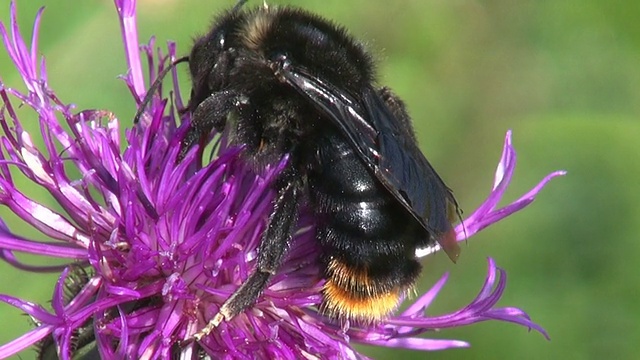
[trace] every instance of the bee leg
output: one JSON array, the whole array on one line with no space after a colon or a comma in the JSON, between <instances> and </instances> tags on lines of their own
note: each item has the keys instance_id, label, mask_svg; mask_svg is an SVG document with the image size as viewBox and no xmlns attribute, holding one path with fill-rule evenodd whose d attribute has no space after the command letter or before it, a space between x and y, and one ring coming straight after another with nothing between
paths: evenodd
<instances>
[{"instance_id":1,"label":"bee leg","mask_svg":"<svg viewBox=\"0 0 640 360\"><path fill-rule=\"evenodd\" d=\"M274 208L269 218L266 230L263 234L258 252L257 266L255 270L247 279L225 302L221 307L217 315L202 329L193 337L198 341L208 334L224 320L229 321L248 307L254 304L266 286L271 275L275 274L283 259L288 249L292 234L297 223L298 213L298 203L301 185L296 176L286 176L291 174L290 170L285 170L285 175L277 184L279 190L274 203Z\"/></svg>"},{"instance_id":2,"label":"bee leg","mask_svg":"<svg viewBox=\"0 0 640 360\"><path fill-rule=\"evenodd\" d=\"M182 160L188 151L194 144L203 142L213 129L221 131L224 127L228 115L238 104L237 95L235 92L227 91L223 91L213 93L199 104L197 108L193 111L190 127L187 132L181 143L181 148L178 157L178 161Z\"/></svg>"}]
</instances>

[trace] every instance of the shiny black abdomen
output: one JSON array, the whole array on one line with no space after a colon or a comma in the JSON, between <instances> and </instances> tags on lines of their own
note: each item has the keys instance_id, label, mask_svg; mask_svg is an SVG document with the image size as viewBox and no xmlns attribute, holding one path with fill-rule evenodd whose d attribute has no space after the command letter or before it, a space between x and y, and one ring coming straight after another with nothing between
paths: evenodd
<instances>
[{"instance_id":1,"label":"shiny black abdomen","mask_svg":"<svg viewBox=\"0 0 640 360\"><path fill-rule=\"evenodd\" d=\"M351 269L367 272L368 276L382 282L385 289L413 284L421 269L414 255L418 241L428 236L424 230L373 175L346 140L335 132L329 130L324 136L319 136L316 140L315 158L307 173L310 200L316 213L317 238L323 249L323 260L326 264L335 260Z\"/></svg>"}]
</instances>

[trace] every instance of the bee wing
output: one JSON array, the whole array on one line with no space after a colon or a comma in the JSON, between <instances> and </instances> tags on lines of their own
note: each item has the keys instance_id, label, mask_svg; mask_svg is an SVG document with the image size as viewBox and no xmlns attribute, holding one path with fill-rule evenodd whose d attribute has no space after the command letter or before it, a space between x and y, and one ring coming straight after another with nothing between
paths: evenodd
<instances>
[{"instance_id":1,"label":"bee wing","mask_svg":"<svg viewBox=\"0 0 640 360\"><path fill-rule=\"evenodd\" d=\"M361 103L344 91L298 67L288 66L281 69L276 73L288 84L296 89L332 121L342 131L358 154L376 177L394 197L397 201L403 205L440 245L452 260L456 261L460 251L450 220L456 214L458 207L452 193L419 149L417 144L393 113L374 89L368 87L362 95L363 99Z\"/></svg>"}]
</instances>

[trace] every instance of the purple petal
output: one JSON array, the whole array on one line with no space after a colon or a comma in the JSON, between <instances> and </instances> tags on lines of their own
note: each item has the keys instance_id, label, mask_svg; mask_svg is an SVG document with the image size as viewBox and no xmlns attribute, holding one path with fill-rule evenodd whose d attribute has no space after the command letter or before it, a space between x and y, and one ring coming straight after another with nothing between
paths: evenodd
<instances>
[{"instance_id":1,"label":"purple petal","mask_svg":"<svg viewBox=\"0 0 640 360\"><path fill-rule=\"evenodd\" d=\"M146 92L146 88L140 61L138 36L137 29L136 4L136 0L114 0L119 17L121 26L121 30L124 46L125 44L125 54L129 68L127 76L128 82L134 91L133 94L137 99L142 99Z\"/></svg>"},{"instance_id":2,"label":"purple petal","mask_svg":"<svg viewBox=\"0 0 640 360\"><path fill-rule=\"evenodd\" d=\"M566 171L557 171L548 175L537 185L518 200L502 208L495 210L496 205L500 202L511 180L515 169L517 157L511 141L511 131L507 131L502 156L497 168L492 191L487 199L471 215L455 228L457 240L462 241L467 239L487 227L524 208L531 203L542 189L552 178L565 175Z\"/></svg>"},{"instance_id":3,"label":"purple petal","mask_svg":"<svg viewBox=\"0 0 640 360\"><path fill-rule=\"evenodd\" d=\"M25 334L6 344L0 346L0 358L4 359L16 354L23 350L24 350L40 341L50 334L54 328L53 326L49 325L39 326L31 330Z\"/></svg>"}]
</instances>

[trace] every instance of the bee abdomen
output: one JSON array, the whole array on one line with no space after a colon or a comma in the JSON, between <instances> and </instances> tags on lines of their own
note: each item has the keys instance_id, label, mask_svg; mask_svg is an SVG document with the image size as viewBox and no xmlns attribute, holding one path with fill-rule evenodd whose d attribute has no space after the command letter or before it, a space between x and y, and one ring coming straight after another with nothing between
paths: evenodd
<instances>
[{"instance_id":1,"label":"bee abdomen","mask_svg":"<svg viewBox=\"0 0 640 360\"><path fill-rule=\"evenodd\" d=\"M367 321L379 320L395 309L400 300L413 285L421 270L420 264L414 258L416 243L424 233L422 229L372 174L342 137L328 135L320 141L317 153L317 166L308 171L309 194L317 215L317 237L323 251L322 259L325 264L324 309L329 315Z\"/></svg>"}]
</instances>

